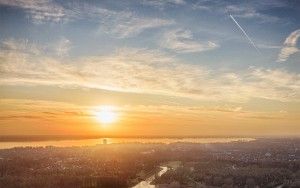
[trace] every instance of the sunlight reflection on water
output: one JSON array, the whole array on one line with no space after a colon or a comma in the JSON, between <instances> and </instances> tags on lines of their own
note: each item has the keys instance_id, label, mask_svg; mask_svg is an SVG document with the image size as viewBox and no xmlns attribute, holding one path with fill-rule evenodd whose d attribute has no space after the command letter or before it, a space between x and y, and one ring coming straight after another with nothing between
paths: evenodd
<instances>
[{"instance_id":1,"label":"sunlight reflection on water","mask_svg":"<svg viewBox=\"0 0 300 188\"><path fill-rule=\"evenodd\" d=\"M151 183L155 178L155 174L151 176L144 181L142 181L136 185L131 188L155 188L155 185L152 185ZM169 168L165 166L163 166L159 167L162 169L156 174L159 176L160 176L167 172Z\"/></svg>"}]
</instances>

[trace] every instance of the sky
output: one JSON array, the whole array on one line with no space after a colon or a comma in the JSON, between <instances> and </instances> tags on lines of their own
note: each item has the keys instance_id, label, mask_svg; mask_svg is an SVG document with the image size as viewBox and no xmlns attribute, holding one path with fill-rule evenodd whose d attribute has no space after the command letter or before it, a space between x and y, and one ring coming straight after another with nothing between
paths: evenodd
<instances>
[{"instance_id":1,"label":"sky","mask_svg":"<svg viewBox=\"0 0 300 188\"><path fill-rule=\"evenodd\" d=\"M0 0L0 135L67 135L162 136L232 135L251 136L300 136L300 39L300 2L296 0L209 1L205 0L106 0L97 1L61 0ZM99 119L98 115L103 107L111 108L116 119L108 125Z\"/></svg>"}]
</instances>

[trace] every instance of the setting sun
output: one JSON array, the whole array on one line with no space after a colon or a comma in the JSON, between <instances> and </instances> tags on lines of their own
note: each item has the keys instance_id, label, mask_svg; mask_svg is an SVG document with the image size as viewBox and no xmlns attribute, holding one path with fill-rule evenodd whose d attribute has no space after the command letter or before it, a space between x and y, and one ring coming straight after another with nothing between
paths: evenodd
<instances>
[{"instance_id":1,"label":"setting sun","mask_svg":"<svg viewBox=\"0 0 300 188\"><path fill-rule=\"evenodd\" d=\"M102 106L96 111L95 115L96 119L102 124L107 124L114 123L117 119L117 115L115 109L115 107L113 106Z\"/></svg>"}]
</instances>

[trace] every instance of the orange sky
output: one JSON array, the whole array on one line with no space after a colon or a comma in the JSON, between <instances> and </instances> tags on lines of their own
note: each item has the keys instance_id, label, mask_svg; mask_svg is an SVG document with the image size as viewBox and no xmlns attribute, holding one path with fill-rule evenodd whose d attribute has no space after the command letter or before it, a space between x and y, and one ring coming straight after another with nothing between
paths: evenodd
<instances>
[{"instance_id":1,"label":"orange sky","mask_svg":"<svg viewBox=\"0 0 300 188\"><path fill-rule=\"evenodd\" d=\"M206 135L246 135L296 135L300 130L298 125L299 119L296 112L297 108L292 103L286 108L295 110L295 113L289 113L285 111L273 110L277 106L282 108L282 103L277 104L273 102L265 103L259 111L255 109L263 104L262 101L254 106L255 100L250 103L234 104L224 104L220 102L211 103L199 100L194 100L177 97L162 96L112 92L104 93L98 90L85 90L77 88L48 88L50 90L60 90L55 97L54 92L44 92L48 87L27 86L21 89L15 86L11 86L6 88L1 87L2 92L1 107L0 106L1 114L0 129L2 135L38 135L42 134L49 135L65 134L66 135L102 135L125 136L151 135L156 136L173 135L177 136ZM112 105L115 107L114 111L117 117L115 122L104 125L99 121L95 115L96 110L103 105ZM100 92L93 98L93 92ZM13 99L8 99L10 94ZM28 91L31 95L25 95Z\"/></svg>"},{"instance_id":2,"label":"orange sky","mask_svg":"<svg viewBox=\"0 0 300 188\"><path fill-rule=\"evenodd\" d=\"M123 136L146 135L226 135L274 135L279 136L300 135L300 47L299 8L296 2L284 1L208 1L165 0L143 1L122 0L104 1L19 1L0 1L0 135L108 135ZM103 121L96 110L106 105L114 107L115 121Z\"/></svg>"}]
</instances>

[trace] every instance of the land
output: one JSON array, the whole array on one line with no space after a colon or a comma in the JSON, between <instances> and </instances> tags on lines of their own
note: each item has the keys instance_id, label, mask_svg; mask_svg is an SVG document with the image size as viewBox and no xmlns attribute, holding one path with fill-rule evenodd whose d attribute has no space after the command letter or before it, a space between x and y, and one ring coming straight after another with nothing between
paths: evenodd
<instances>
[{"instance_id":1,"label":"land","mask_svg":"<svg viewBox=\"0 0 300 188\"><path fill-rule=\"evenodd\" d=\"M300 138L262 138L248 142L239 142L207 144L190 143L152 144L129 143L125 144L103 144L94 146L76 147L25 147L0 150L0 187L12 188L23 187L34 188L51 187L103 187L107 188L114 187L132 187L156 173L152 184L159 188L166 187L285 187L300 187ZM160 170L160 166L165 166L169 169L161 175L156 175Z\"/></svg>"}]
</instances>

